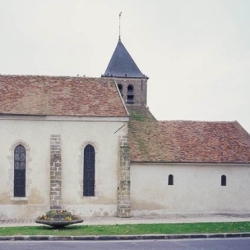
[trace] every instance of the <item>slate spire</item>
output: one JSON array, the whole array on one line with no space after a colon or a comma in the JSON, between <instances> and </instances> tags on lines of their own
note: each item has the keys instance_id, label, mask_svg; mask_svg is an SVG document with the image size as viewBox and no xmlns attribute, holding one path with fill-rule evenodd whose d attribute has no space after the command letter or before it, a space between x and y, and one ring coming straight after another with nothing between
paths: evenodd
<instances>
[{"instance_id":1,"label":"slate spire","mask_svg":"<svg viewBox=\"0 0 250 250\"><path fill-rule=\"evenodd\" d=\"M121 38L119 37L118 43L112 56L109 63L107 68L103 76L106 77L111 77L111 76L115 77L142 78L148 78L143 74L142 74L140 70L126 49L121 41Z\"/></svg>"}]
</instances>

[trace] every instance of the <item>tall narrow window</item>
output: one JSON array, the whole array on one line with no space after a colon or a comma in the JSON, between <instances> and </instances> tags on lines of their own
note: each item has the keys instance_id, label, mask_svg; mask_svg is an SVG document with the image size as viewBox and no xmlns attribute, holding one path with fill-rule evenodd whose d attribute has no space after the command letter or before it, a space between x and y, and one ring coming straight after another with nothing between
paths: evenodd
<instances>
[{"instance_id":1,"label":"tall narrow window","mask_svg":"<svg viewBox=\"0 0 250 250\"><path fill-rule=\"evenodd\" d=\"M221 186L226 186L226 177L227 176L223 175L221 177Z\"/></svg>"},{"instance_id":2,"label":"tall narrow window","mask_svg":"<svg viewBox=\"0 0 250 250\"><path fill-rule=\"evenodd\" d=\"M174 185L174 179L173 175L169 175L168 178L168 185Z\"/></svg>"},{"instance_id":3,"label":"tall narrow window","mask_svg":"<svg viewBox=\"0 0 250 250\"><path fill-rule=\"evenodd\" d=\"M118 86L121 96L123 96L123 88L122 84L118 84Z\"/></svg>"},{"instance_id":4,"label":"tall narrow window","mask_svg":"<svg viewBox=\"0 0 250 250\"><path fill-rule=\"evenodd\" d=\"M129 104L133 104L134 102L134 89L133 85L129 85L127 89L127 103Z\"/></svg>"},{"instance_id":5,"label":"tall narrow window","mask_svg":"<svg viewBox=\"0 0 250 250\"><path fill-rule=\"evenodd\" d=\"M26 184L26 151L24 147L25 146L19 145L15 148L14 153L14 197L24 197L26 196L26 192L25 188Z\"/></svg>"},{"instance_id":6,"label":"tall narrow window","mask_svg":"<svg viewBox=\"0 0 250 250\"><path fill-rule=\"evenodd\" d=\"M87 145L84 150L84 157L83 176L84 176L83 180L84 186L83 184L84 189L83 192L83 196L94 196L95 194L95 189L94 191L95 183L95 151L93 146L91 145Z\"/></svg>"}]
</instances>

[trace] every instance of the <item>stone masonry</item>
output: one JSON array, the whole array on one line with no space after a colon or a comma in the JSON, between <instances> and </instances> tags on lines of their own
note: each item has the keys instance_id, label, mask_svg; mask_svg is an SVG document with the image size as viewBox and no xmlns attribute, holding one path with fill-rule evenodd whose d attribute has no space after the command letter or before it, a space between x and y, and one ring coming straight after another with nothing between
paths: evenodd
<instances>
[{"instance_id":1,"label":"stone masonry","mask_svg":"<svg viewBox=\"0 0 250 250\"><path fill-rule=\"evenodd\" d=\"M148 78L115 78L115 82L116 81L118 85L121 84L123 89L121 94L122 94L123 99L127 106L128 105L142 105L146 106L147 104L147 82ZM129 85L132 85L134 89L134 104L128 104L127 101L127 89Z\"/></svg>"},{"instance_id":2,"label":"stone masonry","mask_svg":"<svg viewBox=\"0 0 250 250\"><path fill-rule=\"evenodd\" d=\"M120 137L120 166L118 180L118 189L117 210L117 216L121 218L126 218L130 217L130 166L130 162L129 143L127 135L122 137Z\"/></svg>"},{"instance_id":3,"label":"stone masonry","mask_svg":"<svg viewBox=\"0 0 250 250\"><path fill-rule=\"evenodd\" d=\"M51 210L56 209L61 209L61 139L60 135L51 135L50 140L50 208Z\"/></svg>"}]
</instances>

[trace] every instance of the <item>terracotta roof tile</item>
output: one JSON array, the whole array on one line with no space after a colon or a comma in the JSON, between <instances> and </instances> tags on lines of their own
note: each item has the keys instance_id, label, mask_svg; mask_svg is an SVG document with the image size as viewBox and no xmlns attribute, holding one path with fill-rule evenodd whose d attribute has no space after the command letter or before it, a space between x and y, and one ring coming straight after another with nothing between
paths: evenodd
<instances>
[{"instance_id":1,"label":"terracotta roof tile","mask_svg":"<svg viewBox=\"0 0 250 250\"><path fill-rule=\"evenodd\" d=\"M131 119L129 123L129 131L131 150L131 161L136 162L189 162L212 163L250 163L250 135L236 122L210 122L188 121L157 121L151 116L149 111L145 108L135 109L128 108L131 115Z\"/></svg>"},{"instance_id":2,"label":"terracotta roof tile","mask_svg":"<svg viewBox=\"0 0 250 250\"><path fill-rule=\"evenodd\" d=\"M122 117L127 116L125 108L120 98L114 82L109 78L96 78L74 77L29 76L22 76L0 75L0 114L41 115L49 115L58 116L62 115L69 116L82 116L115 117Z\"/></svg>"}]
</instances>

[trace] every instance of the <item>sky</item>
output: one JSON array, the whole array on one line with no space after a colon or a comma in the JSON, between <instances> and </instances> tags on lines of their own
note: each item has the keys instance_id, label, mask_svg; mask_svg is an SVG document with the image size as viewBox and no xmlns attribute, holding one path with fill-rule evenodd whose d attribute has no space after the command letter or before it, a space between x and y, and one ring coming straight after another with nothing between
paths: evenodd
<instances>
[{"instance_id":1,"label":"sky","mask_svg":"<svg viewBox=\"0 0 250 250\"><path fill-rule=\"evenodd\" d=\"M250 0L74 0L0 0L0 74L26 75L82 76L91 77L99 77L104 73L118 41L119 31L119 13L122 12L121 19L121 40L143 74L148 75L148 106L150 110L158 120L238 121L250 134L250 7Z\"/></svg>"}]
</instances>

